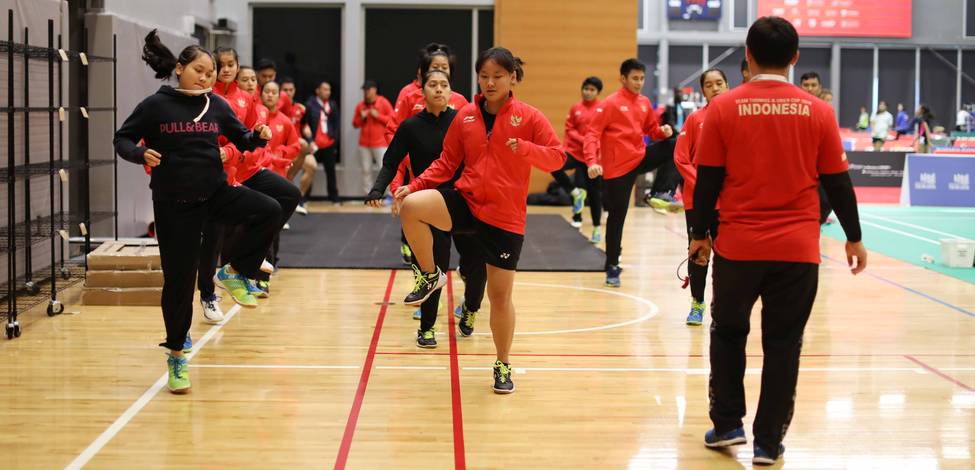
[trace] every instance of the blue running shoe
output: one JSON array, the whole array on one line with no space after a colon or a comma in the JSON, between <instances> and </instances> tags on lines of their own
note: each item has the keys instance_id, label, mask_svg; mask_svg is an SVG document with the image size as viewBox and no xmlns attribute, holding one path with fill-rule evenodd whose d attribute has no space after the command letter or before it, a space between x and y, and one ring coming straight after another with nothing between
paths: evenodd
<instances>
[{"instance_id":1,"label":"blue running shoe","mask_svg":"<svg viewBox=\"0 0 975 470\"><path fill-rule=\"evenodd\" d=\"M454 311L454 316L459 319L463 316L463 307L465 304L465 297L462 296Z\"/></svg>"},{"instance_id":2,"label":"blue running shoe","mask_svg":"<svg viewBox=\"0 0 975 470\"><path fill-rule=\"evenodd\" d=\"M687 315L686 324L692 326L698 326L702 325L705 306L702 302L698 302L692 298L692 306L688 316Z\"/></svg>"},{"instance_id":3,"label":"blue running shoe","mask_svg":"<svg viewBox=\"0 0 975 470\"><path fill-rule=\"evenodd\" d=\"M768 452L761 448L759 445L755 444L753 454L753 465L774 465L780 456L784 455L785 449L784 445L780 444L777 455L773 456Z\"/></svg>"},{"instance_id":4,"label":"blue running shoe","mask_svg":"<svg viewBox=\"0 0 975 470\"><path fill-rule=\"evenodd\" d=\"M610 266L606 271L606 276L605 287L611 287L618 288L621 286L621 282L620 277L623 270L618 266Z\"/></svg>"},{"instance_id":5,"label":"blue running shoe","mask_svg":"<svg viewBox=\"0 0 975 470\"><path fill-rule=\"evenodd\" d=\"M420 320L422 316L422 314L421 309L417 308L413 313L413 314L412 318L415 320Z\"/></svg>"},{"instance_id":6,"label":"blue running shoe","mask_svg":"<svg viewBox=\"0 0 975 470\"><path fill-rule=\"evenodd\" d=\"M596 244L602 242L602 234L601 227L597 226L593 228L593 230L591 238L591 243Z\"/></svg>"},{"instance_id":7,"label":"blue running shoe","mask_svg":"<svg viewBox=\"0 0 975 470\"><path fill-rule=\"evenodd\" d=\"M192 349L193 343L190 335L188 331L185 339L183 347L183 352L184 354L188 354L192 352Z\"/></svg>"},{"instance_id":8,"label":"blue running shoe","mask_svg":"<svg viewBox=\"0 0 975 470\"><path fill-rule=\"evenodd\" d=\"M587 190L580 188L576 188L572 190L571 194L573 202L572 203L572 210L574 215L582 213L587 195Z\"/></svg>"},{"instance_id":9,"label":"blue running shoe","mask_svg":"<svg viewBox=\"0 0 975 470\"><path fill-rule=\"evenodd\" d=\"M258 286L256 281L252 279L245 279L245 282L247 293L257 298L265 298L269 295Z\"/></svg>"},{"instance_id":10,"label":"blue running shoe","mask_svg":"<svg viewBox=\"0 0 975 470\"><path fill-rule=\"evenodd\" d=\"M742 426L721 435L717 435L714 429L709 430L705 435L705 445L710 448L722 448L746 443L745 431Z\"/></svg>"}]
</instances>

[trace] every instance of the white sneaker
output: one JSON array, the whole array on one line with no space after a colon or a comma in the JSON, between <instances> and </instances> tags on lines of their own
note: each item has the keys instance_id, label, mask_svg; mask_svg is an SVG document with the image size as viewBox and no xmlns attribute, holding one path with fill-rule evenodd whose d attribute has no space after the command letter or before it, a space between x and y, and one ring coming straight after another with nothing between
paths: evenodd
<instances>
[{"instance_id":1,"label":"white sneaker","mask_svg":"<svg viewBox=\"0 0 975 470\"><path fill-rule=\"evenodd\" d=\"M212 324L218 324L224 320L224 314L219 303L219 297L215 296L209 300L201 299L201 304L203 308L203 314L206 322Z\"/></svg>"},{"instance_id":2,"label":"white sneaker","mask_svg":"<svg viewBox=\"0 0 975 470\"><path fill-rule=\"evenodd\" d=\"M305 206L304 204L299 204L295 209L295 213L303 215L308 215L308 211Z\"/></svg>"}]
</instances>

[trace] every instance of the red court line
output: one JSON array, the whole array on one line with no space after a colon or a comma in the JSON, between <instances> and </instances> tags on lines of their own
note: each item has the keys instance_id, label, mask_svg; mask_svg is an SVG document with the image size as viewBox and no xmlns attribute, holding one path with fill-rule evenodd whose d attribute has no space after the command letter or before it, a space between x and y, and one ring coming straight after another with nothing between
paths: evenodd
<instances>
[{"instance_id":1,"label":"red court line","mask_svg":"<svg viewBox=\"0 0 975 470\"><path fill-rule=\"evenodd\" d=\"M951 376L941 371L910 355L904 355L903 357L927 370L932 373L970 392L975 392L975 389L965 384Z\"/></svg>"},{"instance_id":2,"label":"red court line","mask_svg":"<svg viewBox=\"0 0 975 470\"><path fill-rule=\"evenodd\" d=\"M396 273L396 270L391 270L383 301L378 314L374 331L369 348L362 370L358 386L334 467L337 470L344 469L347 461L357 422L369 379L386 313Z\"/></svg>"},{"instance_id":3,"label":"red court line","mask_svg":"<svg viewBox=\"0 0 975 470\"><path fill-rule=\"evenodd\" d=\"M706 358L710 356L703 354L560 354L528 353L514 354L510 356L523 357L561 357L594 358ZM836 357L865 358L904 357L904 354L802 354L802 358L832 358ZM380 351L375 354L380 355L428 356L446 355L451 354L442 352ZM975 354L964 354L947 353L943 354L915 354L914 357L973 357ZM456 356L495 356L495 353L457 353ZM764 356L760 354L746 355L753 358Z\"/></svg>"},{"instance_id":4,"label":"red court line","mask_svg":"<svg viewBox=\"0 0 975 470\"><path fill-rule=\"evenodd\" d=\"M449 335L450 373L453 422L454 452L455 469L466 469L466 464L461 397L460 388L460 379L457 347L455 325L452 278L452 270L447 275L447 311Z\"/></svg>"}]
</instances>

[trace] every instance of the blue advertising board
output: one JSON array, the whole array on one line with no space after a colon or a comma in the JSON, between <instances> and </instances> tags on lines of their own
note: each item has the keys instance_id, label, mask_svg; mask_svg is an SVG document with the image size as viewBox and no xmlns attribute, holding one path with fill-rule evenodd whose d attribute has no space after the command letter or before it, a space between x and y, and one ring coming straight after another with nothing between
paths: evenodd
<instances>
[{"instance_id":1,"label":"blue advertising board","mask_svg":"<svg viewBox=\"0 0 975 470\"><path fill-rule=\"evenodd\" d=\"M975 207L975 190L972 185L971 177L975 172L975 156L919 154L911 154L906 157L902 196L902 201L912 206L934 206Z\"/></svg>"}]
</instances>

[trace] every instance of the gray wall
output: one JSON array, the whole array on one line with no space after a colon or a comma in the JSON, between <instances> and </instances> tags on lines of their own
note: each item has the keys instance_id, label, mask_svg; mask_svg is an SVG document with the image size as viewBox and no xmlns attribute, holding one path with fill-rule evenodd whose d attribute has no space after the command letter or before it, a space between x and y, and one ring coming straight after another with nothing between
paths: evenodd
<instances>
[{"instance_id":1,"label":"gray wall","mask_svg":"<svg viewBox=\"0 0 975 470\"><path fill-rule=\"evenodd\" d=\"M29 45L47 47L47 19L55 19L55 45L57 33L67 37L67 2L55 0L0 0L0 32L3 40L7 40L8 20L8 9L14 9L14 42L23 43L25 26L30 30ZM49 144L49 115L45 113L32 113L25 127L23 113L16 113L14 139L15 145L14 155L15 165L24 164L24 131L29 129L31 163L46 162L52 150ZM30 178L30 220L50 215L51 189L47 175ZM48 64L31 59L29 63L30 89L30 106L48 106ZM50 240L32 243L31 269L35 272L50 266ZM14 106L24 106L23 58L14 58ZM25 204L26 196L24 179L18 178L15 185L15 223L23 223L26 211ZM4 180L0 186L0 227L4 227L0 237L6 240L6 228L8 224L8 185ZM0 169L8 166L7 136L7 113L0 113ZM0 56L0 102L7 107L7 55ZM16 254L17 276L23 276L26 268L23 237L16 240L19 248ZM8 280L7 263L9 254L0 252L0 284ZM59 242L55 249L60 253ZM63 194L69 194L66 186ZM53 146L56 153L58 144Z\"/></svg>"}]
</instances>

